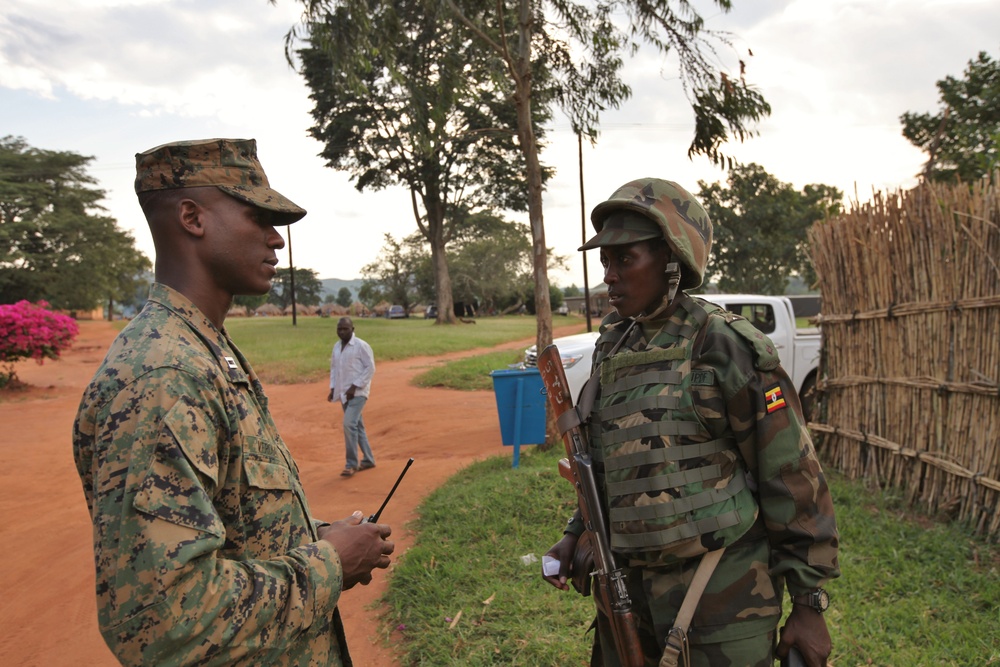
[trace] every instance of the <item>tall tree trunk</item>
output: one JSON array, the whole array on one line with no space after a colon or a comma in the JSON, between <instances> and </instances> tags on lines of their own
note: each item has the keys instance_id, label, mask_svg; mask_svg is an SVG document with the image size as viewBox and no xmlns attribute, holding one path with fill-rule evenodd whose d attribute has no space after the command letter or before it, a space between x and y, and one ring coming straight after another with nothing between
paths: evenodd
<instances>
[{"instance_id":1,"label":"tall tree trunk","mask_svg":"<svg viewBox=\"0 0 1000 667\"><path fill-rule=\"evenodd\" d=\"M532 23L531 0L520 0L519 24L519 40L515 65L515 98L519 140L526 163L529 220L532 233L536 323L536 348L539 353L552 343L552 315L547 272L547 249L545 239L542 199L542 172L538 155L538 145L533 125L531 101L532 82L531 71L531 46ZM546 450L560 440L553 408L546 402L546 440L541 447Z\"/></svg>"},{"instance_id":2,"label":"tall tree trunk","mask_svg":"<svg viewBox=\"0 0 1000 667\"><path fill-rule=\"evenodd\" d=\"M436 324L456 324L458 320L454 312L454 303L449 269L447 264L444 212L441 201L428 201L426 208L427 227L425 231L418 218L418 222L431 246L431 255L438 311L436 319ZM418 211L415 206L414 213Z\"/></svg>"},{"instance_id":3,"label":"tall tree trunk","mask_svg":"<svg viewBox=\"0 0 1000 667\"><path fill-rule=\"evenodd\" d=\"M518 48L515 63L515 99L519 140L526 162L526 175L528 190L528 210L532 236L536 323L536 345L539 352L552 343L552 316L547 273L547 251L543 218L542 195L542 172L538 155L538 146L533 126L531 107L531 43L532 23L531 0L520 0Z\"/></svg>"}]
</instances>

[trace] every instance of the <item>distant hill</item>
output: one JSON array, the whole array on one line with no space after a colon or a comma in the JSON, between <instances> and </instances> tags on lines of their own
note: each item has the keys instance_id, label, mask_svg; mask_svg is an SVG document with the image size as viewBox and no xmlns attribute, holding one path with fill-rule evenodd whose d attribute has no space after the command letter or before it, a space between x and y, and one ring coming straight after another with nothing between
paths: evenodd
<instances>
[{"instance_id":1,"label":"distant hill","mask_svg":"<svg viewBox=\"0 0 1000 667\"><path fill-rule=\"evenodd\" d=\"M322 296L324 297L328 294L336 297L342 287L347 287L351 292L352 300L358 301L358 294L363 282L361 279L345 280L335 278L321 279L323 289Z\"/></svg>"}]
</instances>

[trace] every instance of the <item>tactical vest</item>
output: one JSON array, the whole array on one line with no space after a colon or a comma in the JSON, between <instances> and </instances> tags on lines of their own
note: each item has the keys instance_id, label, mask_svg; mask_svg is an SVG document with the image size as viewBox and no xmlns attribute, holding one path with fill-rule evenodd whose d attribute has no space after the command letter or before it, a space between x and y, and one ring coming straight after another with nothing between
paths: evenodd
<instances>
[{"instance_id":1,"label":"tactical vest","mask_svg":"<svg viewBox=\"0 0 1000 667\"><path fill-rule=\"evenodd\" d=\"M641 330L637 325L613 356L606 356L623 335L628 321L607 328L598 342L596 362L600 368L600 399L591 416L591 441L594 458L602 461L612 550L628 557L630 566L671 565L733 543L753 525L758 513L757 500L748 485L745 464L730 430L712 434L696 413L692 389L701 386L711 387L716 381L712 368L694 368L703 338L705 323L721 309L686 298L672 317L643 347Z\"/></svg>"}]
</instances>

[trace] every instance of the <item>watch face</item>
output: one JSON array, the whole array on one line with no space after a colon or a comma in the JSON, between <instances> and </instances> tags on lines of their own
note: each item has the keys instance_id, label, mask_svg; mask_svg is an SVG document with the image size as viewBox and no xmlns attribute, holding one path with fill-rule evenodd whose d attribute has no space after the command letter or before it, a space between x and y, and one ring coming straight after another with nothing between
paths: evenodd
<instances>
[{"instance_id":1,"label":"watch face","mask_svg":"<svg viewBox=\"0 0 1000 667\"><path fill-rule=\"evenodd\" d=\"M818 589L815 594L815 598L816 608L821 612L825 612L829 608L830 602L830 595L823 589Z\"/></svg>"}]
</instances>

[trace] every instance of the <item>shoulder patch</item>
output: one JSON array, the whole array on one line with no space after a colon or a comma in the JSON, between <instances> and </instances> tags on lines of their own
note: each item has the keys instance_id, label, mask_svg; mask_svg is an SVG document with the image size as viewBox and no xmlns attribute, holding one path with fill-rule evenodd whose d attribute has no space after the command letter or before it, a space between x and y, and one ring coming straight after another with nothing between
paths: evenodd
<instances>
[{"instance_id":1,"label":"shoulder patch","mask_svg":"<svg viewBox=\"0 0 1000 667\"><path fill-rule=\"evenodd\" d=\"M779 385L776 384L764 391L765 401L767 413L770 414L787 407L782 391Z\"/></svg>"},{"instance_id":2,"label":"shoulder patch","mask_svg":"<svg viewBox=\"0 0 1000 667\"><path fill-rule=\"evenodd\" d=\"M749 342L754 352L754 365L758 370L771 371L780 365L780 359L776 347L769 337L759 331L747 320L738 316L732 316L732 318L726 318L727 324L743 338Z\"/></svg>"}]
</instances>

